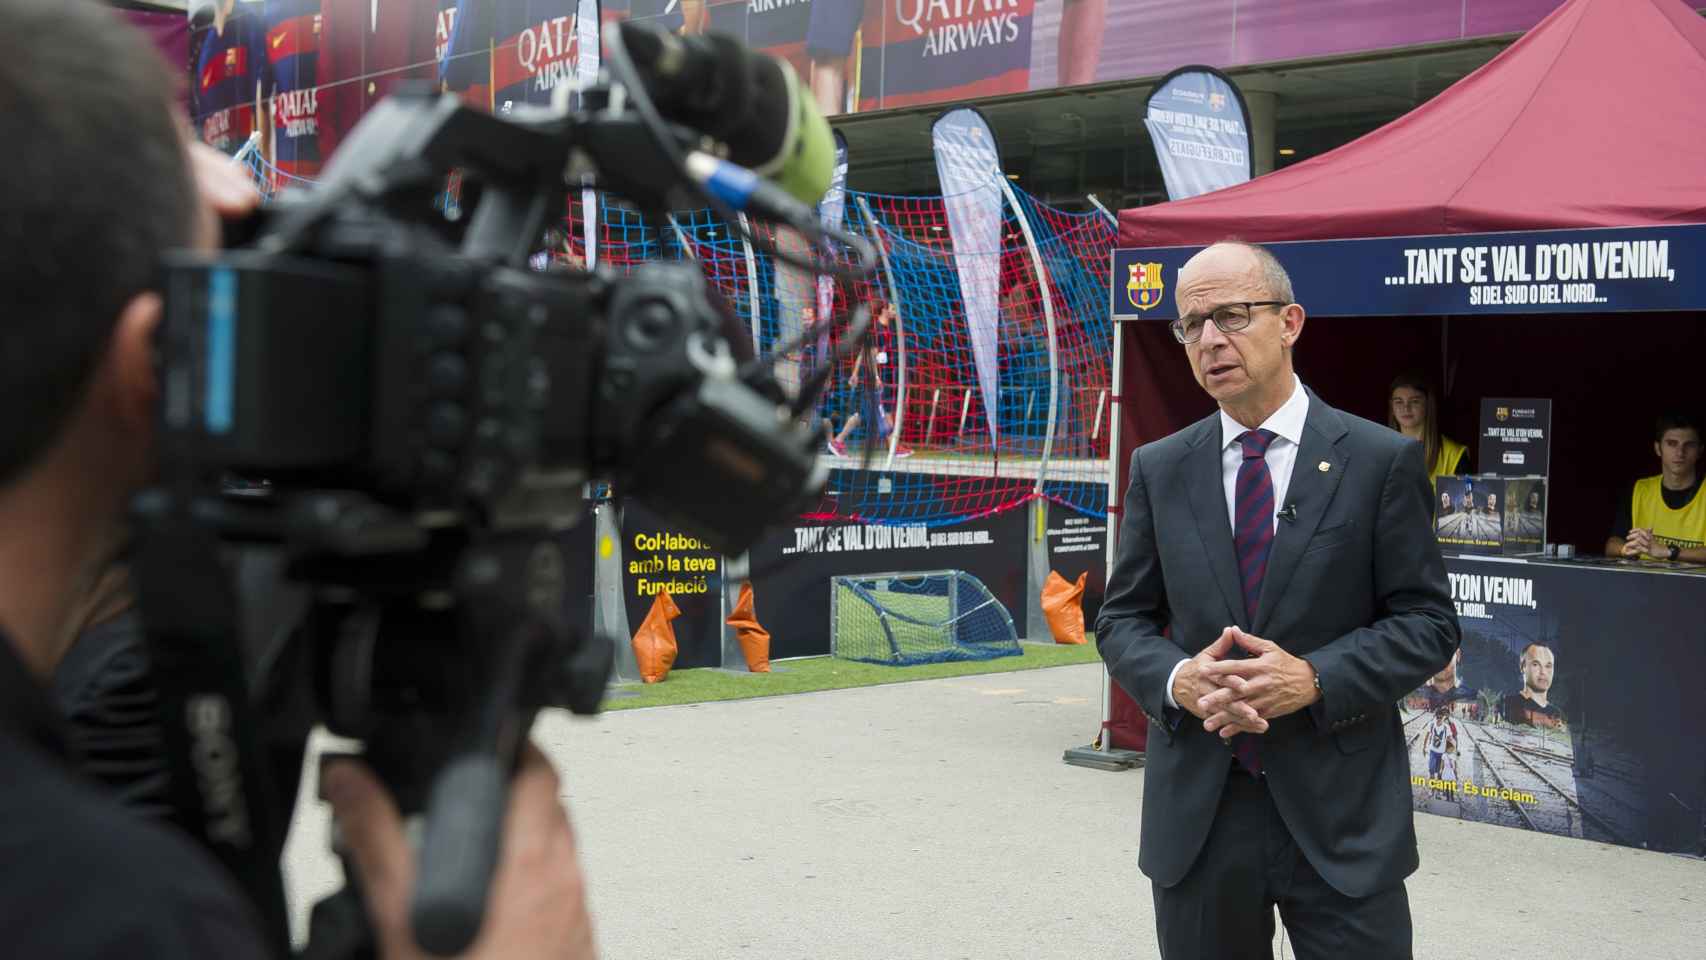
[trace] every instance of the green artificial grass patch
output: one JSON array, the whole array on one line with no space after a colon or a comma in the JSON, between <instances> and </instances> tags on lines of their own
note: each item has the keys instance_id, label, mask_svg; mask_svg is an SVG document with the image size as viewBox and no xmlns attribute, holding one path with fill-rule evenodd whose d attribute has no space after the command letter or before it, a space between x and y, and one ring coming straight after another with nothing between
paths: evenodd
<instances>
[{"instance_id":1,"label":"green artificial grass patch","mask_svg":"<svg viewBox=\"0 0 1706 960\"><path fill-rule=\"evenodd\" d=\"M1093 662L1100 660L1091 634L1086 645L1022 644L1023 655L984 661L967 661L894 667L820 657L773 662L771 674L756 674L708 668L672 671L664 682L653 684L630 683L613 686L602 707L608 711L763 697L969 675L1000 673Z\"/></svg>"}]
</instances>

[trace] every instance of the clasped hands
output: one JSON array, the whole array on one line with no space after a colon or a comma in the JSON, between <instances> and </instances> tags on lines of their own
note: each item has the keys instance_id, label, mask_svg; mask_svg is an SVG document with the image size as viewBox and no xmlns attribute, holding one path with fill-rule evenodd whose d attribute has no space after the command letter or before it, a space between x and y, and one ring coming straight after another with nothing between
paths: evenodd
<instances>
[{"instance_id":1,"label":"clasped hands","mask_svg":"<svg viewBox=\"0 0 1706 960\"><path fill-rule=\"evenodd\" d=\"M1668 545L1656 539L1651 528L1637 528L1630 531L1621 552L1624 557L1632 558L1651 557L1664 559L1668 557Z\"/></svg>"},{"instance_id":2,"label":"clasped hands","mask_svg":"<svg viewBox=\"0 0 1706 960\"><path fill-rule=\"evenodd\" d=\"M1182 665L1174 678L1172 695L1178 705L1203 721L1204 729L1227 740L1239 733L1264 734L1271 720L1305 709L1320 697L1311 664L1281 649L1276 643L1247 633L1236 627L1227 627L1213 643ZM1251 654L1247 659L1228 659L1235 648Z\"/></svg>"}]
</instances>

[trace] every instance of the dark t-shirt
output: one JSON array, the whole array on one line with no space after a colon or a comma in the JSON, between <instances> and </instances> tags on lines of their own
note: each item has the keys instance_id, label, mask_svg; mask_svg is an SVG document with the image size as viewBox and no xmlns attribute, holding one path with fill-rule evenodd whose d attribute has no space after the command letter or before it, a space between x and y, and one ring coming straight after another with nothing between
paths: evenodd
<instances>
[{"instance_id":1,"label":"dark t-shirt","mask_svg":"<svg viewBox=\"0 0 1706 960\"><path fill-rule=\"evenodd\" d=\"M1635 482L1632 482L1624 488L1616 507L1614 526L1610 536L1620 539L1625 539L1633 528L1632 509ZM1697 476L1695 483L1685 490L1675 491L1661 486L1661 494L1664 502L1669 509L1680 510L1688 506L1699 491L1706 476Z\"/></svg>"},{"instance_id":2,"label":"dark t-shirt","mask_svg":"<svg viewBox=\"0 0 1706 960\"><path fill-rule=\"evenodd\" d=\"M149 676L146 640L138 614L131 609L83 632L55 670L53 696L71 753L76 756L78 771L101 784L103 792L128 809L165 821L170 815L166 745L157 714L157 691Z\"/></svg>"},{"instance_id":3,"label":"dark t-shirt","mask_svg":"<svg viewBox=\"0 0 1706 960\"><path fill-rule=\"evenodd\" d=\"M0 634L0 815L0 937L7 957L188 957L259 958L272 956L253 914L212 859L169 829L127 811L69 768L60 720L14 651L10 639Z\"/></svg>"},{"instance_id":4,"label":"dark t-shirt","mask_svg":"<svg viewBox=\"0 0 1706 960\"><path fill-rule=\"evenodd\" d=\"M1562 712L1556 705L1548 704L1543 706L1523 697L1520 693L1512 693L1502 700L1502 712L1505 722L1518 725L1525 725L1554 727L1563 725L1565 719Z\"/></svg>"}]
</instances>

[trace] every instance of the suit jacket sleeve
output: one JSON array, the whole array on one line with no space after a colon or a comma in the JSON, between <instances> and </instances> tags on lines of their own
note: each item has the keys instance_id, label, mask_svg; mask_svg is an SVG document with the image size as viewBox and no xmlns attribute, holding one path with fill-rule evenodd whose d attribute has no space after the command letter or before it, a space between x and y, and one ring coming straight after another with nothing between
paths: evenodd
<instances>
[{"instance_id":1,"label":"suit jacket sleeve","mask_svg":"<svg viewBox=\"0 0 1706 960\"><path fill-rule=\"evenodd\" d=\"M1151 719L1166 717L1165 685L1173 668L1188 655L1163 634L1170 621L1166 590L1140 450L1133 454L1118 541L1118 551L1096 627L1097 645L1112 678L1133 698Z\"/></svg>"},{"instance_id":2,"label":"suit jacket sleeve","mask_svg":"<svg viewBox=\"0 0 1706 960\"><path fill-rule=\"evenodd\" d=\"M1306 655L1317 672L1323 698L1310 708L1319 729L1328 730L1338 721L1355 721L1370 709L1393 704L1443 668L1459 645L1460 634L1444 565L1433 530L1430 487L1419 442L1407 442L1391 462L1383 488L1376 524L1374 558L1377 617L1370 625L1351 631Z\"/></svg>"}]
</instances>

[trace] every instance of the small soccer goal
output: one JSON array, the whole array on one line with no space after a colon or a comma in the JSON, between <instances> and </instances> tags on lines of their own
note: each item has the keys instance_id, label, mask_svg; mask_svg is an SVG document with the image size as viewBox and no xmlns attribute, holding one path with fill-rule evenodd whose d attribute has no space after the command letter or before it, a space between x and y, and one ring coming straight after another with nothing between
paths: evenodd
<instances>
[{"instance_id":1,"label":"small soccer goal","mask_svg":"<svg viewBox=\"0 0 1706 960\"><path fill-rule=\"evenodd\" d=\"M831 585L831 655L842 659L893 665L907 665L1023 655L1010 614L978 579L960 570L911 573L885 573L833 577Z\"/></svg>"}]
</instances>

